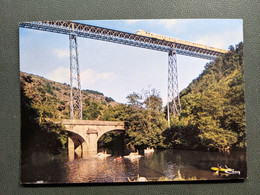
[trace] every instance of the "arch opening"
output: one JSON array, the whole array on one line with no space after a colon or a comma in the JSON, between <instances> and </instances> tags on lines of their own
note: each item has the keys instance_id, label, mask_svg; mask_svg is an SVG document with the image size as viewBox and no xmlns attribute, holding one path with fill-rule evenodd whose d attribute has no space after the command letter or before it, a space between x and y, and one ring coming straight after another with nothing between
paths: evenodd
<instances>
[{"instance_id":1,"label":"arch opening","mask_svg":"<svg viewBox=\"0 0 260 195\"><path fill-rule=\"evenodd\" d=\"M100 136L99 137L97 141L98 152L105 152L105 151L113 155L122 155L124 154L125 146L125 130L123 129L115 129L108 131Z\"/></svg>"},{"instance_id":2,"label":"arch opening","mask_svg":"<svg viewBox=\"0 0 260 195\"><path fill-rule=\"evenodd\" d=\"M68 152L69 160L74 160L75 158L79 158L83 157L83 153L84 149L83 147L86 147L86 142L84 138L80 135L76 133L69 131L68 132Z\"/></svg>"}]
</instances>

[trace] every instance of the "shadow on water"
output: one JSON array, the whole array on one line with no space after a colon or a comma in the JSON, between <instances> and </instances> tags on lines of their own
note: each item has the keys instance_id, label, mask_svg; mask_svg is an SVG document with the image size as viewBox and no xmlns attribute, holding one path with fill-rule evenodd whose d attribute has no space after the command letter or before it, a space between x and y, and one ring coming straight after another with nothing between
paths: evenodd
<instances>
[{"instance_id":1,"label":"shadow on water","mask_svg":"<svg viewBox=\"0 0 260 195\"><path fill-rule=\"evenodd\" d=\"M51 155L46 152L34 152L29 158L28 156L23 158L22 160L21 167L21 183L37 183L37 180L40 184L42 181L51 182L49 183L56 182L66 182L66 175L65 168L64 166L67 159L67 153L68 152L64 151L61 154L57 155Z\"/></svg>"}]
</instances>

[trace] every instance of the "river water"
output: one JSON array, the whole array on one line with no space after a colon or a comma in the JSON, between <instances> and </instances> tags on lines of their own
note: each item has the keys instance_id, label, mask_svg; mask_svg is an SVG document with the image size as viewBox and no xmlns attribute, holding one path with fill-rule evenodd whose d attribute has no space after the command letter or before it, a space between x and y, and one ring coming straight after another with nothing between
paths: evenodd
<instances>
[{"instance_id":1,"label":"river water","mask_svg":"<svg viewBox=\"0 0 260 195\"><path fill-rule=\"evenodd\" d=\"M135 159L122 158L120 161L115 158L118 156L100 157L89 157L85 159L77 158L72 161L68 159L66 151L59 155L53 156L42 153L34 153L31 158L24 161L21 167L21 183L85 183L122 182L136 181L140 177L144 177L149 181L164 181L166 180L171 181L181 176L182 179L194 180L215 180L238 179L242 179L247 176L246 153L243 151L235 151L228 154L227 153L211 152L204 152L180 150L174 150L168 149L166 150L155 150L151 155L144 155L143 151L139 151L142 157ZM211 166L217 166L218 163L223 166L225 165L241 172L241 175L236 175L216 174L210 170Z\"/></svg>"}]
</instances>

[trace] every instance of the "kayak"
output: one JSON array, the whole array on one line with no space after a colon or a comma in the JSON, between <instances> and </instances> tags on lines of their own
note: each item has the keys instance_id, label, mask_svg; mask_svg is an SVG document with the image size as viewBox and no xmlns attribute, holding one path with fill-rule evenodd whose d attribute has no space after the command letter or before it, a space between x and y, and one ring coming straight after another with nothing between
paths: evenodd
<instances>
[{"instance_id":1,"label":"kayak","mask_svg":"<svg viewBox=\"0 0 260 195\"><path fill-rule=\"evenodd\" d=\"M228 168L220 168L220 171L218 167L211 167L212 172L213 171L217 171L229 174L236 174L240 175L240 171L235 171L234 169Z\"/></svg>"},{"instance_id":2,"label":"kayak","mask_svg":"<svg viewBox=\"0 0 260 195\"><path fill-rule=\"evenodd\" d=\"M218 167L211 167L212 172L213 171L217 171L224 172L228 170L230 170L232 169L220 168L220 171Z\"/></svg>"}]
</instances>

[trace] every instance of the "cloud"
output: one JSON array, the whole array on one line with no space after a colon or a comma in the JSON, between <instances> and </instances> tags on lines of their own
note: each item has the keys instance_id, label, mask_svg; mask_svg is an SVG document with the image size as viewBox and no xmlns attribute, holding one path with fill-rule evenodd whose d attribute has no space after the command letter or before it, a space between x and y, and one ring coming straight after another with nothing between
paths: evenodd
<instances>
[{"instance_id":1,"label":"cloud","mask_svg":"<svg viewBox=\"0 0 260 195\"><path fill-rule=\"evenodd\" d=\"M163 25L166 29L170 29L177 25L178 21L179 20L173 19L162 19L158 21L158 24Z\"/></svg>"},{"instance_id":2,"label":"cloud","mask_svg":"<svg viewBox=\"0 0 260 195\"><path fill-rule=\"evenodd\" d=\"M80 76L82 89L83 88L86 88L95 87L95 85L101 82L105 82L110 79L115 77L115 74L110 72L95 72L95 71L91 69L87 69L87 70L81 72ZM70 83L70 69L68 68L63 67L59 67L51 73L50 73L47 75L46 76L48 79L63 83Z\"/></svg>"},{"instance_id":3,"label":"cloud","mask_svg":"<svg viewBox=\"0 0 260 195\"><path fill-rule=\"evenodd\" d=\"M127 20L125 21L127 25L128 23L129 25L134 24L140 21L138 20Z\"/></svg>"},{"instance_id":4,"label":"cloud","mask_svg":"<svg viewBox=\"0 0 260 195\"><path fill-rule=\"evenodd\" d=\"M54 49L54 53L58 58L63 59L69 57L69 55L70 55L68 50L59 49L55 48L57 49Z\"/></svg>"},{"instance_id":5,"label":"cloud","mask_svg":"<svg viewBox=\"0 0 260 195\"><path fill-rule=\"evenodd\" d=\"M81 73L80 78L81 76L81 80L82 86L92 86L100 82L104 82L108 80L109 80L115 76L114 73L108 72L95 72L95 71L91 69L88 69L82 72Z\"/></svg>"},{"instance_id":6,"label":"cloud","mask_svg":"<svg viewBox=\"0 0 260 195\"><path fill-rule=\"evenodd\" d=\"M218 33L211 33L204 36L195 41L195 42L211 46L219 48L228 49L229 45L233 44L237 44L241 41L243 41L243 36L242 29L240 30L236 30L221 32L221 35L218 31Z\"/></svg>"},{"instance_id":7,"label":"cloud","mask_svg":"<svg viewBox=\"0 0 260 195\"><path fill-rule=\"evenodd\" d=\"M46 77L51 80L63 83L65 82L68 83L70 82L70 69L68 68L63 67L59 67L51 73L47 74Z\"/></svg>"}]
</instances>

